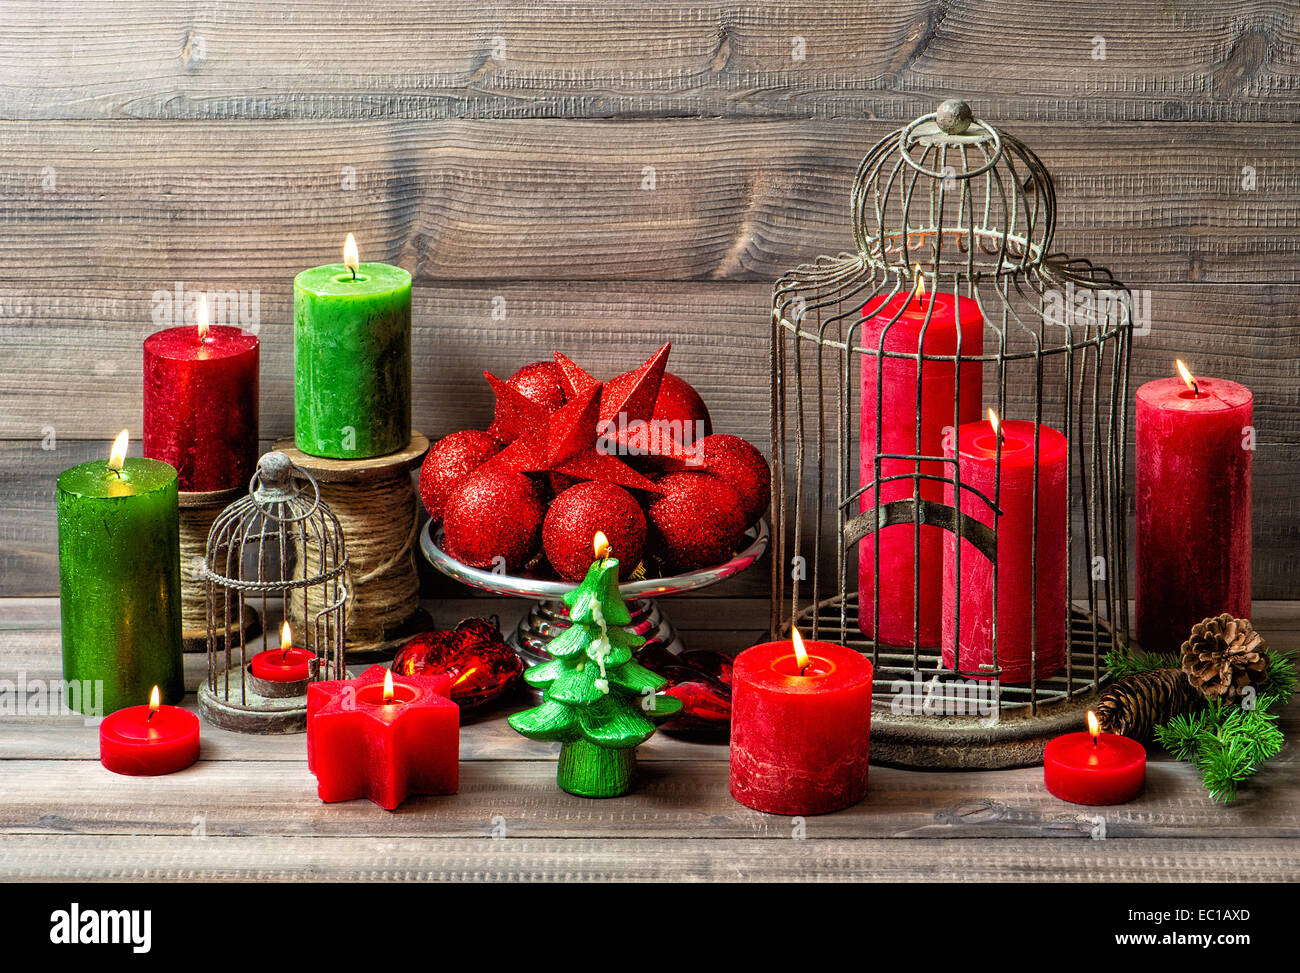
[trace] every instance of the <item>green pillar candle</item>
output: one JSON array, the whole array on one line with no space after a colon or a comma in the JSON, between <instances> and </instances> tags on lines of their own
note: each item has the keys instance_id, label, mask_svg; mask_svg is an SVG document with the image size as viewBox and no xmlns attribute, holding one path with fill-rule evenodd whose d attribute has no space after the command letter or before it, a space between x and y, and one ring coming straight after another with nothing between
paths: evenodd
<instances>
[{"instance_id":1,"label":"green pillar candle","mask_svg":"<svg viewBox=\"0 0 1300 973\"><path fill-rule=\"evenodd\" d=\"M295 279L294 363L295 371L295 443L300 450L313 456L354 459L384 455L406 447L411 435L411 275L406 270L381 263L354 263L353 251L345 250L345 263L320 266L299 273Z\"/></svg>"},{"instance_id":2,"label":"green pillar candle","mask_svg":"<svg viewBox=\"0 0 1300 973\"><path fill-rule=\"evenodd\" d=\"M64 471L57 480L58 533L64 681L99 683L92 696L68 688L68 704L86 714L92 698L104 715L127 706L148 703L152 687L158 685L163 702L178 702L184 694L181 646L178 484L177 470L158 460L129 458L115 471L112 459L87 462Z\"/></svg>"}]
</instances>

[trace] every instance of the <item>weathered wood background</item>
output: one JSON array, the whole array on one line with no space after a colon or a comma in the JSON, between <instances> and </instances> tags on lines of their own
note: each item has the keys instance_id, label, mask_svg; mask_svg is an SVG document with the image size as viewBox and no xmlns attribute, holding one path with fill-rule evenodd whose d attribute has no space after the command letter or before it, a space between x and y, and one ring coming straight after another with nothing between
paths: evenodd
<instances>
[{"instance_id":1,"label":"weathered wood background","mask_svg":"<svg viewBox=\"0 0 1300 973\"><path fill-rule=\"evenodd\" d=\"M1007 0L739 3L524 3L235 0L218 4L131 0L100 4L6 0L0 57L0 596L55 593L53 488L58 470L101 453L118 428L140 429L140 342L156 325L157 291L226 290L256 295L263 348L263 436L290 432L291 278L300 269L335 258L345 232L356 233L366 258L399 263L416 273L416 424L432 437L489 419L491 399L480 370L504 372L561 347L604 376L633 365L665 338L674 341L672 367L704 392L719 428L767 443L767 286L777 273L806 258L850 244L847 192L859 158L876 139L949 96L966 96L978 114L1022 136L1057 177L1061 246L1109 265L1121 280L1152 290L1154 329L1135 349L1133 383L1167 373L1176 353L1205 373L1240 379L1256 392L1256 596L1300 596L1300 233L1300 98L1297 5L1266 0L1129 0L1125 4ZM758 594L767 579L760 568L719 595Z\"/></svg>"}]
</instances>

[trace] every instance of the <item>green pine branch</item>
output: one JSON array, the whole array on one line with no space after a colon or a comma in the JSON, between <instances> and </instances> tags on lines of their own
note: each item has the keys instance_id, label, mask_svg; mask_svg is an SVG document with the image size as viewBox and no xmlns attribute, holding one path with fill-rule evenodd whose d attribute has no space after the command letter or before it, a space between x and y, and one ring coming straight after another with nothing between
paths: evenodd
<instances>
[{"instance_id":1,"label":"green pine branch","mask_svg":"<svg viewBox=\"0 0 1300 973\"><path fill-rule=\"evenodd\" d=\"M1295 659L1289 654L1266 650L1268 655L1267 679L1260 694L1246 699L1246 706L1214 700L1197 713L1176 717L1156 729L1157 739L1175 759L1192 763L1197 769L1213 800L1228 803L1236 799L1240 785L1259 770L1264 763L1282 751L1286 737L1279 727L1277 709L1289 701L1298 686ZM1112 672L1111 658L1113 651L1106 661Z\"/></svg>"}]
</instances>

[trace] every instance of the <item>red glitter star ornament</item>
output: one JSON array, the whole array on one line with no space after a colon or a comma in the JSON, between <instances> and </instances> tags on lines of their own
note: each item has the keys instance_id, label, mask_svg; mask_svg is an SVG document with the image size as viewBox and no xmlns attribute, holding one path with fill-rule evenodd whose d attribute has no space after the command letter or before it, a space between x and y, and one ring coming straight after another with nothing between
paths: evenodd
<instances>
[{"instance_id":1,"label":"red glitter star ornament","mask_svg":"<svg viewBox=\"0 0 1300 973\"><path fill-rule=\"evenodd\" d=\"M387 810L394 810L411 794L452 794L458 790L459 709L449 698L450 676L403 676L393 684L394 696L386 701L384 684L388 669L375 664L356 679L314 682L308 686L307 748L309 769L317 776L319 799L329 803L365 797Z\"/></svg>"},{"instance_id":2,"label":"red glitter star ornament","mask_svg":"<svg viewBox=\"0 0 1300 973\"><path fill-rule=\"evenodd\" d=\"M602 384L596 383L565 404L562 408L516 440L490 462L504 464L516 472L554 474L578 480L591 480L654 493L659 491L654 484L615 456L600 451L597 447L596 429Z\"/></svg>"},{"instance_id":3,"label":"red glitter star ornament","mask_svg":"<svg viewBox=\"0 0 1300 973\"><path fill-rule=\"evenodd\" d=\"M549 414L546 408L489 372L484 370L484 376L495 393L496 399L493 423L487 429L487 433L502 443L511 444L527 433L546 423Z\"/></svg>"}]
</instances>

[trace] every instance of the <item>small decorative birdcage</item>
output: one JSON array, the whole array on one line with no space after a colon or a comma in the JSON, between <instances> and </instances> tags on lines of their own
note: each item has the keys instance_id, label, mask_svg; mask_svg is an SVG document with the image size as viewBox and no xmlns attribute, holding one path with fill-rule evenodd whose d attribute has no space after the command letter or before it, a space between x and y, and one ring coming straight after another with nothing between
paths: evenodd
<instances>
[{"instance_id":1,"label":"small decorative birdcage","mask_svg":"<svg viewBox=\"0 0 1300 973\"><path fill-rule=\"evenodd\" d=\"M200 712L212 724L243 732L290 733L305 730L307 686L313 680L345 678L344 654L346 590L344 580L347 559L340 522L320 499L319 486L308 472L294 465L283 452L262 455L247 496L234 501L218 516L209 533L202 565L195 565L206 586L208 673L198 692ZM239 623L247 605L258 608L267 631L268 610L295 624L281 629L282 645L252 654Z\"/></svg>"},{"instance_id":2,"label":"small decorative birdcage","mask_svg":"<svg viewBox=\"0 0 1300 973\"><path fill-rule=\"evenodd\" d=\"M784 275L773 288L772 419L774 482L773 633L796 627L815 638L836 638L868 654L876 670L871 756L881 762L930 767L1007 767L1039 762L1047 738L1076 727L1104 680L1104 655L1128 642L1124 474L1132 297L1107 271L1050 251L1057 213L1051 176L1028 146L973 117L964 102L951 101L882 139L867 153L853 184L851 207L856 252L819 258Z\"/></svg>"}]
</instances>

